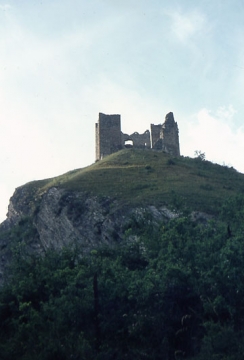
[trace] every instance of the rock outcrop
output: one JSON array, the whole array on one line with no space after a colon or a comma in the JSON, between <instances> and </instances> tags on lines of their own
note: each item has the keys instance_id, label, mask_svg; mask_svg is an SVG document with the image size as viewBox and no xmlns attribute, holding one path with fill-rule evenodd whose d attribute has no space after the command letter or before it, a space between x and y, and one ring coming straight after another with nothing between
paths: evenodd
<instances>
[{"instance_id":1,"label":"rock outcrop","mask_svg":"<svg viewBox=\"0 0 244 360\"><path fill-rule=\"evenodd\" d=\"M68 247L77 246L82 247L86 251L104 244L109 245L117 244L125 239L125 232L130 226L132 219L139 221L153 221L155 225L160 223L164 220L169 220L174 218L178 215L165 207L157 208L154 206L139 207L133 208L123 207L117 200L106 197L102 197L90 196L81 192L70 191L57 187L51 187L38 198L33 195L25 185L16 189L14 194L10 200L7 218L0 226L0 274L3 274L6 266L11 258L11 250L14 240L14 233L19 231L20 235L17 241L21 242L28 253L36 253L41 255L48 249L52 248L58 250L64 247Z\"/></svg>"}]
</instances>

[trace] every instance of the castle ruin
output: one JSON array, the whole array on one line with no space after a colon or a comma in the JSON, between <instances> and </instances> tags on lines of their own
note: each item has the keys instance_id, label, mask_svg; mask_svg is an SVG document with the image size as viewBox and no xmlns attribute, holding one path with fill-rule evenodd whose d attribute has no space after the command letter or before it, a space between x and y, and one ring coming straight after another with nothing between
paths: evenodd
<instances>
[{"instance_id":1,"label":"castle ruin","mask_svg":"<svg viewBox=\"0 0 244 360\"><path fill-rule=\"evenodd\" d=\"M155 125L151 123L151 132L147 129L142 135L135 131L132 135L124 134L121 130L121 122L120 115L117 114L113 115L107 115L99 112L99 116L98 123L95 124L96 142L96 161L101 159L124 148L132 147L139 149L151 149L168 153L174 156L180 156L179 138L179 134L177 122L175 122L172 111L166 115L164 124Z\"/></svg>"}]
</instances>

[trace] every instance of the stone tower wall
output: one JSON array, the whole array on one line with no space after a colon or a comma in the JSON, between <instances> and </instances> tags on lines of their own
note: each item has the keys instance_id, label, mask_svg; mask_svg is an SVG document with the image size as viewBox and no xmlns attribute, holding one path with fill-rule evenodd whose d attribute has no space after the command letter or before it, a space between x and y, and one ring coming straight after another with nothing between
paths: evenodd
<instances>
[{"instance_id":1,"label":"stone tower wall","mask_svg":"<svg viewBox=\"0 0 244 360\"><path fill-rule=\"evenodd\" d=\"M99 125L97 122L95 125L95 138L96 154L96 161L100 159L100 146L99 131Z\"/></svg>"},{"instance_id":2,"label":"stone tower wall","mask_svg":"<svg viewBox=\"0 0 244 360\"><path fill-rule=\"evenodd\" d=\"M157 125L151 124L151 144L152 148L154 148L156 143L160 138L160 134L162 129L162 124Z\"/></svg>"},{"instance_id":3,"label":"stone tower wall","mask_svg":"<svg viewBox=\"0 0 244 360\"><path fill-rule=\"evenodd\" d=\"M96 125L96 160L99 160L106 156L118 151L122 148L121 125L120 119L120 115L116 114L117 115L106 115L102 113L99 113L99 117L98 122Z\"/></svg>"},{"instance_id":4,"label":"stone tower wall","mask_svg":"<svg viewBox=\"0 0 244 360\"><path fill-rule=\"evenodd\" d=\"M180 156L179 138L179 134L177 122L175 122L174 117L172 112L171 112L167 114L165 118L165 122L162 126L162 128L160 134L160 138L162 138L162 150L164 150L169 153L175 156Z\"/></svg>"}]
</instances>

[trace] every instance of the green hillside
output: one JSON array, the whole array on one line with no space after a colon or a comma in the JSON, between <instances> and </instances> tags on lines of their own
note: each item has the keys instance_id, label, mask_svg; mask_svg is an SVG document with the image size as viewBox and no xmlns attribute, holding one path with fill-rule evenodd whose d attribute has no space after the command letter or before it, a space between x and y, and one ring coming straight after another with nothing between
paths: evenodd
<instances>
[{"instance_id":1,"label":"green hillside","mask_svg":"<svg viewBox=\"0 0 244 360\"><path fill-rule=\"evenodd\" d=\"M172 158L168 154L130 149L121 151L83 169L74 170L56 178L28 183L15 192L12 203L26 215L21 220L0 232L0 279L4 280L0 287L0 360L18 359L29 360L71 359L82 360L147 360L243 360L244 348L244 249L243 245L244 223L244 176L233 169L196 158ZM124 229L120 242L116 236L119 230L118 222L130 207L150 204L163 205L184 210L169 221L153 222L150 214L145 212L143 218L134 216L128 210L129 220ZM120 201L113 207L128 206L121 211L105 214L109 227L101 229L95 225L100 221L105 224L104 217L98 219L96 213L98 201L92 201L95 205L91 209L78 206L78 217L74 217L72 195L80 205L89 194L101 197L109 196ZM54 193L68 194L70 203L54 202L54 197L48 196L39 201L43 193L53 186L69 190ZM69 225L74 233L79 227L85 235L76 242L63 242L65 236L61 224ZM190 214L193 209L219 215L206 222L195 221ZM114 241L102 243L102 231L108 236L110 230ZM87 232L88 228L97 234L92 247L85 241L91 239L93 232ZM84 191L85 197L69 193L73 191ZM49 245L44 248L41 242L48 243L48 228L51 232ZM85 222L78 222L85 217L87 211L89 215ZM65 207L66 211L61 211L56 205ZM8 263L1 268L6 258ZM55 248L55 242L61 246Z\"/></svg>"},{"instance_id":2,"label":"green hillside","mask_svg":"<svg viewBox=\"0 0 244 360\"><path fill-rule=\"evenodd\" d=\"M109 156L98 162L85 168L74 170L55 178L41 181L36 181L28 184L27 187L40 195L49 188L53 186L59 186L70 190L83 191L96 196L108 196L118 199L123 205L138 205L153 204L158 206L163 205L174 207L181 207L186 205L189 208L214 213L218 212L218 208L228 197L244 192L244 174L238 173L235 169L222 166L196 158L192 159L186 157L174 158L164 153L142 150L126 149Z\"/></svg>"}]
</instances>

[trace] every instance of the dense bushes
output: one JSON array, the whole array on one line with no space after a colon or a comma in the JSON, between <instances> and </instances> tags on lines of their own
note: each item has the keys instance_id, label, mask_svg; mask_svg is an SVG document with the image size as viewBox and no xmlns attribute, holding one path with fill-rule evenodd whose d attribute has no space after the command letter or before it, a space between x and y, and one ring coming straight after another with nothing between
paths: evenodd
<instances>
[{"instance_id":1,"label":"dense bushes","mask_svg":"<svg viewBox=\"0 0 244 360\"><path fill-rule=\"evenodd\" d=\"M0 295L0 349L1 359L98 359L167 359L165 360L188 358L196 360L211 359L242 360L244 351L243 341L244 329L244 257L243 236L244 228L242 223L243 199L238 198L223 205L222 219L203 225L192 222L188 216L180 217L156 228L149 219L143 224L131 225L123 244L116 248L103 248L95 249L85 255L78 249L73 250L65 249L60 253L51 251L42 257L27 255L16 256L10 269L8 282L2 289ZM136 234L140 240L132 243L127 239L130 234Z\"/></svg>"}]
</instances>

